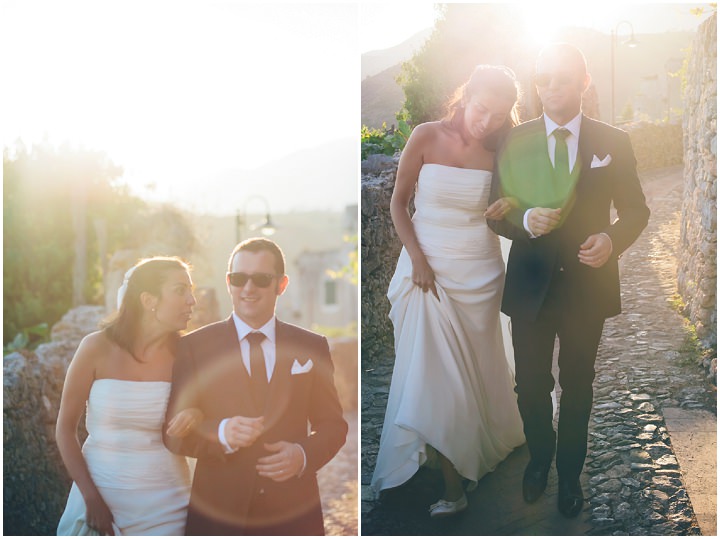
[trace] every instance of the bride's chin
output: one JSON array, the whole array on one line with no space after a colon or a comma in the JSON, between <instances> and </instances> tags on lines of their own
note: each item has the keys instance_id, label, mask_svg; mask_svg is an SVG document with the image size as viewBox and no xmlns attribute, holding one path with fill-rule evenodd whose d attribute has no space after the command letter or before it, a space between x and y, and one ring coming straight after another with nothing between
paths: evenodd
<instances>
[{"instance_id":1,"label":"bride's chin","mask_svg":"<svg viewBox=\"0 0 720 539\"><path fill-rule=\"evenodd\" d=\"M470 134L472 138L478 141L482 141L490 134L484 131L483 132L471 131Z\"/></svg>"}]
</instances>

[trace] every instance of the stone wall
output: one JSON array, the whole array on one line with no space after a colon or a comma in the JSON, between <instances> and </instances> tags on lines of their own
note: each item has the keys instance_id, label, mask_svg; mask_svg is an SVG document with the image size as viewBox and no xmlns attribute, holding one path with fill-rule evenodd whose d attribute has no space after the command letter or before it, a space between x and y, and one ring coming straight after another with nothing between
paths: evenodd
<instances>
[{"instance_id":1,"label":"stone wall","mask_svg":"<svg viewBox=\"0 0 720 539\"><path fill-rule=\"evenodd\" d=\"M684 190L681 226L681 241L678 272L678 289L686 306L686 314L696 329L698 337L704 346L716 349L717 325L717 299L716 295L717 279L716 265L717 255L717 215L716 192L717 168L717 26L717 13L700 25L692 47L688 68L683 120L684 134Z\"/></svg>"},{"instance_id":2,"label":"stone wall","mask_svg":"<svg viewBox=\"0 0 720 539\"><path fill-rule=\"evenodd\" d=\"M393 272L402 246L395 233L389 210L391 197L394 186L398 158L374 155L363 163L361 182L361 331L362 340L361 351L361 363L363 371L394 357L393 330L388 314L390 306L386 296L388 285Z\"/></svg>"},{"instance_id":3,"label":"stone wall","mask_svg":"<svg viewBox=\"0 0 720 539\"><path fill-rule=\"evenodd\" d=\"M334 381L342 408L345 413L357 412L358 400L358 341L356 337L337 337L328 339L331 355L335 371L334 374Z\"/></svg>"},{"instance_id":4,"label":"stone wall","mask_svg":"<svg viewBox=\"0 0 720 539\"><path fill-rule=\"evenodd\" d=\"M65 373L77 347L83 336L97 329L98 323L105 314L105 307L81 306L70 311L51 329L52 341L38 347L36 352L14 353L4 358L3 427L4 448L3 455L4 488L3 505L4 533L11 535L54 535L67 498L71 482L65 471L56 445L54 432Z\"/></svg>"}]
</instances>

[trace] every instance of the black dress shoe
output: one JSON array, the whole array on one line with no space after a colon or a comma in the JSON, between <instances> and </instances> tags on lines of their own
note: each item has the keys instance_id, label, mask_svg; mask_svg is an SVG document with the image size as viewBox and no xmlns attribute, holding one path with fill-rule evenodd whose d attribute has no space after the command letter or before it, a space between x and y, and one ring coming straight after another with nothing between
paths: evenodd
<instances>
[{"instance_id":1,"label":"black dress shoe","mask_svg":"<svg viewBox=\"0 0 720 539\"><path fill-rule=\"evenodd\" d=\"M523 499L528 503L536 502L542 494L546 488L550 465L536 462L531 460L524 473L523 482Z\"/></svg>"},{"instance_id":2,"label":"black dress shoe","mask_svg":"<svg viewBox=\"0 0 720 539\"><path fill-rule=\"evenodd\" d=\"M571 481L559 481L558 510L565 516L569 518L576 517L581 511L583 506L584 500L583 492L580 483L579 478Z\"/></svg>"}]
</instances>

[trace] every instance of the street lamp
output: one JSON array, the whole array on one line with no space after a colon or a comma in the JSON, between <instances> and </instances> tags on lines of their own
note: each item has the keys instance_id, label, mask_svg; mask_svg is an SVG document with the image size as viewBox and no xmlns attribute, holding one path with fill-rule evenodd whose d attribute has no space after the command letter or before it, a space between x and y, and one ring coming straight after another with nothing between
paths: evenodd
<instances>
[{"instance_id":1,"label":"street lamp","mask_svg":"<svg viewBox=\"0 0 720 539\"><path fill-rule=\"evenodd\" d=\"M630 28L630 38L622 43L622 44L632 48L636 47L638 43L634 36L634 30L632 24L628 21L624 20L619 22L611 32L611 124L615 125L616 121L615 110L615 56L616 42L618 30L622 24L627 24Z\"/></svg>"},{"instance_id":2,"label":"street lamp","mask_svg":"<svg viewBox=\"0 0 720 539\"><path fill-rule=\"evenodd\" d=\"M244 235L240 232L247 226L249 230L258 230L265 236L271 236L276 232L276 228L271 219L269 204L265 198L259 195L252 195L246 199L243 208L243 213L241 217L240 209L236 211L236 243L239 243ZM248 215L247 210L249 203L254 200L259 200L265 205L265 217L264 221L248 226Z\"/></svg>"}]
</instances>

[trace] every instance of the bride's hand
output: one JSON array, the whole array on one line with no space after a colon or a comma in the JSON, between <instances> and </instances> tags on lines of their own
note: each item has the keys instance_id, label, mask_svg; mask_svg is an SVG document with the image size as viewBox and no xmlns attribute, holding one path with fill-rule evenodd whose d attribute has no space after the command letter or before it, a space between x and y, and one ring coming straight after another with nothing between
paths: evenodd
<instances>
[{"instance_id":1,"label":"bride's hand","mask_svg":"<svg viewBox=\"0 0 720 539\"><path fill-rule=\"evenodd\" d=\"M86 508L86 522L88 527L96 531L101 535L115 535L112 526L113 520L113 516L106 503L99 494L85 500Z\"/></svg>"},{"instance_id":2,"label":"bride's hand","mask_svg":"<svg viewBox=\"0 0 720 539\"><path fill-rule=\"evenodd\" d=\"M168 424L167 435L181 438L187 436L195 426L201 422L204 417L202 412L196 408L190 408L178 412L171 420Z\"/></svg>"},{"instance_id":3,"label":"bride's hand","mask_svg":"<svg viewBox=\"0 0 720 539\"><path fill-rule=\"evenodd\" d=\"M439 301L439 297L436 289L435 280L435 274L425 258L421 261L414 261L413 264L412 279L414 284L419 287L426 293L429 289Z\"/></svg>"},{"instance_id":4,"label":"bride's hand","mask_svg":"<svg viewBox=\"0 0 720 539\"><path fill-rule=\"evenodd\" d=\"M513 198L507 197L502 197L489 206L484 213L484 217L487 219L498 220L502 220L505 216L513 207L517 207L517 202Z\"/></svg>"}]
</instances>

